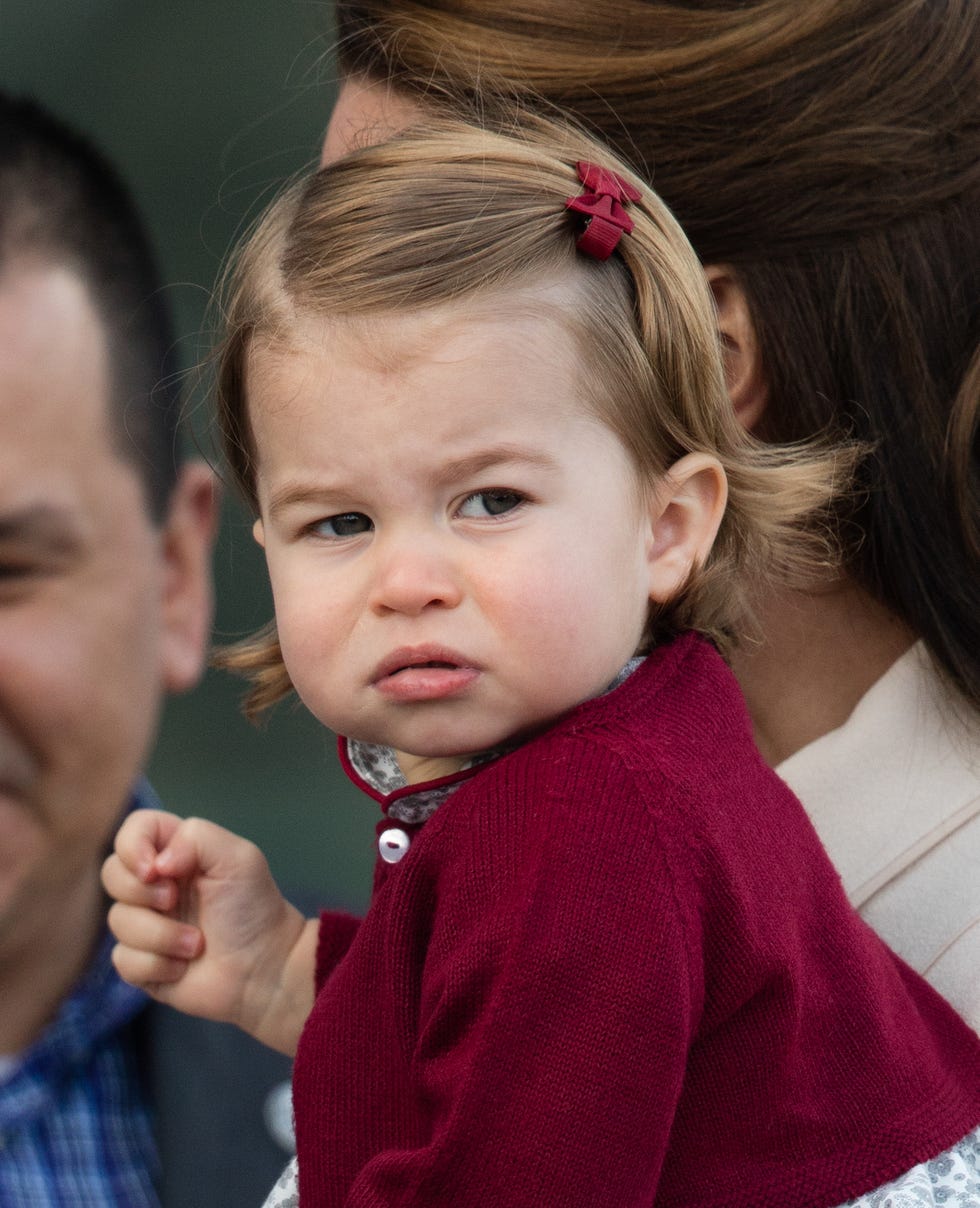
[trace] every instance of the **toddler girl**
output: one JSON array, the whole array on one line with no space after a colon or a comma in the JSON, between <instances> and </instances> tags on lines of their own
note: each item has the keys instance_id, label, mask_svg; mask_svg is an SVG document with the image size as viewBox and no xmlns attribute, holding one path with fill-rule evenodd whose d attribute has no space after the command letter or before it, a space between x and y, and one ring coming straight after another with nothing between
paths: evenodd
<instances>
[{"instance_id":1,"label":"toddler girl","mask_svg":"<svg viewBox=\"0 0 980 1208\"><path fill-rule=\"evenodd\" d=\"M228 656L253 677L253 713L294 687L315 716L338 733L345 769L382 807L375 895L364 922L332 913L308 922L282 900L255 848L211 824L146 811L130 817L104 870L120 973L176 1007L241 1025L295 1056L299 1203L317 1206L824 1208L861 1196L860 1204L899 1204L900 1190L946 1179L959 1204L977 1204L980 1043L942 999L892 955L853 913L799 803L757 755L740 694L722 658L743 622L745 589L765 575L795 580L831 553L813 523L850 455L760 447L742 433L728 407L710 300L696 259L665 207L606 151L572 129L513 116L494 130L445 121L351 155L278 199L241 253L232 280L219 384L220 421L230 467L253 507L274 590L276 625Z\"/></svg>"}]
</instances>

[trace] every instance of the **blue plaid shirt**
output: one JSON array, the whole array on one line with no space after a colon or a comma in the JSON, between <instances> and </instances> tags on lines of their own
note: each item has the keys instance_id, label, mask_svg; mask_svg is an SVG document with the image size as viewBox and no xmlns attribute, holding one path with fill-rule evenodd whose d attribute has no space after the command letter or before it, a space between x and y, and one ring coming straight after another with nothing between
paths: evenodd
<instances>
[{"instance_id":1,"label":"blue plaid shirt","mask_svg":"<svg viewBox=\"0 0 980 1208\"><path fill-rule=\"evenodd\" d=\"M111 938L105 934L95 959L49 1026L0 1085L0 1206L15 1208L158 1208L157 1181L158 1161L150 1111L141 1082L133 1021L147 1003L144 995L120 981L110 962Z\"/></svg>"}]
</instances>

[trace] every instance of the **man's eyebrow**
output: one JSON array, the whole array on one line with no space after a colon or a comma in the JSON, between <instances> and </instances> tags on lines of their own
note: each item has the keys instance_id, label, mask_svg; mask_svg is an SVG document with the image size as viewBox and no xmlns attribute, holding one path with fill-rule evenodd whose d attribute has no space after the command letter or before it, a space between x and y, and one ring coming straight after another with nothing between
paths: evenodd
<instances>
[{"instance_id":1,"label":"man's eyebrow","mask_svg":"<svg viewBox=\"0 0 980 1208\"><path fill-rule=\"evenodd\" d=\"M83 534L71 513L48 504L37 504L6 512L0 512L0 542L36 545L55 555L66 556L76 553L83 544Z\"/></svg>"}]
</instances>

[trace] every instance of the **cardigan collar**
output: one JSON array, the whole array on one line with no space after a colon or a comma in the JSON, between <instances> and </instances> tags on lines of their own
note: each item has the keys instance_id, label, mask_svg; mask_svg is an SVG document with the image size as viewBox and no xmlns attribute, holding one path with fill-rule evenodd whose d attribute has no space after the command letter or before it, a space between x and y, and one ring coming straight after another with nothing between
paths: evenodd
<instances>
[{"instance_id":1,"label":"cardigan collar","mask_svg":"<svg viewBox=\"0 0 980 1208\"><path fill-rule=\"evenodd\" d=\"M387 816L409 825L418 825L428 820L439 806L462 783L483 767L519 744L506 744L471 756L458 772L446 777L411 785L407 784L392 747L340 737L338 750L343 768L354 784L381 804ZM631 658L599 696L603 696L620 686L644 662L644 656Z\"/></svg>"},{"instance_id":2,"label":"cardigan collar","mask_svg":"<svg viewBox=\"0 0 980 1208\"><path fill-rule=\"evenodd\" d=\"M379 802L387 816L409 825L418 825L428 820L439 806L455 789L483 766L511 748L501 747L472 756L459 771L448 776L415 784L408 784L398 764L394 750L386 745L366 743L351 739L339 738L339 753L344 770L357 787Z\"/></svg>"}]
</instances>

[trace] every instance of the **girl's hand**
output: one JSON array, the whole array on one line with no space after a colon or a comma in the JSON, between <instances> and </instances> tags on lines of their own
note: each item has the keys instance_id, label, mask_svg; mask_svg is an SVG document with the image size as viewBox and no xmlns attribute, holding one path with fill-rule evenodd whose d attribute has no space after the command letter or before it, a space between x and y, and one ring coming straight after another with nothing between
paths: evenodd
<instances>
[{"instance_id":1,"label":"girl's hand","mask_svg":"<svg viewBox=\"0 0 980 1208\"><path fill-rule=\"evenodd\" d=\"M120 976L158 1000L191 1014L236 1024L266 1044L292 1055L313 1001L317 921L307 920L285 900L272 878L264 856L255 845L214 824L200 819L182 819L163 811L137 810L127 818L117 835L114 851L103 864L102 880L107 893L116 900L109 913L109 926L118 941L112 957Z\"/></svg>"}]
</instances>

